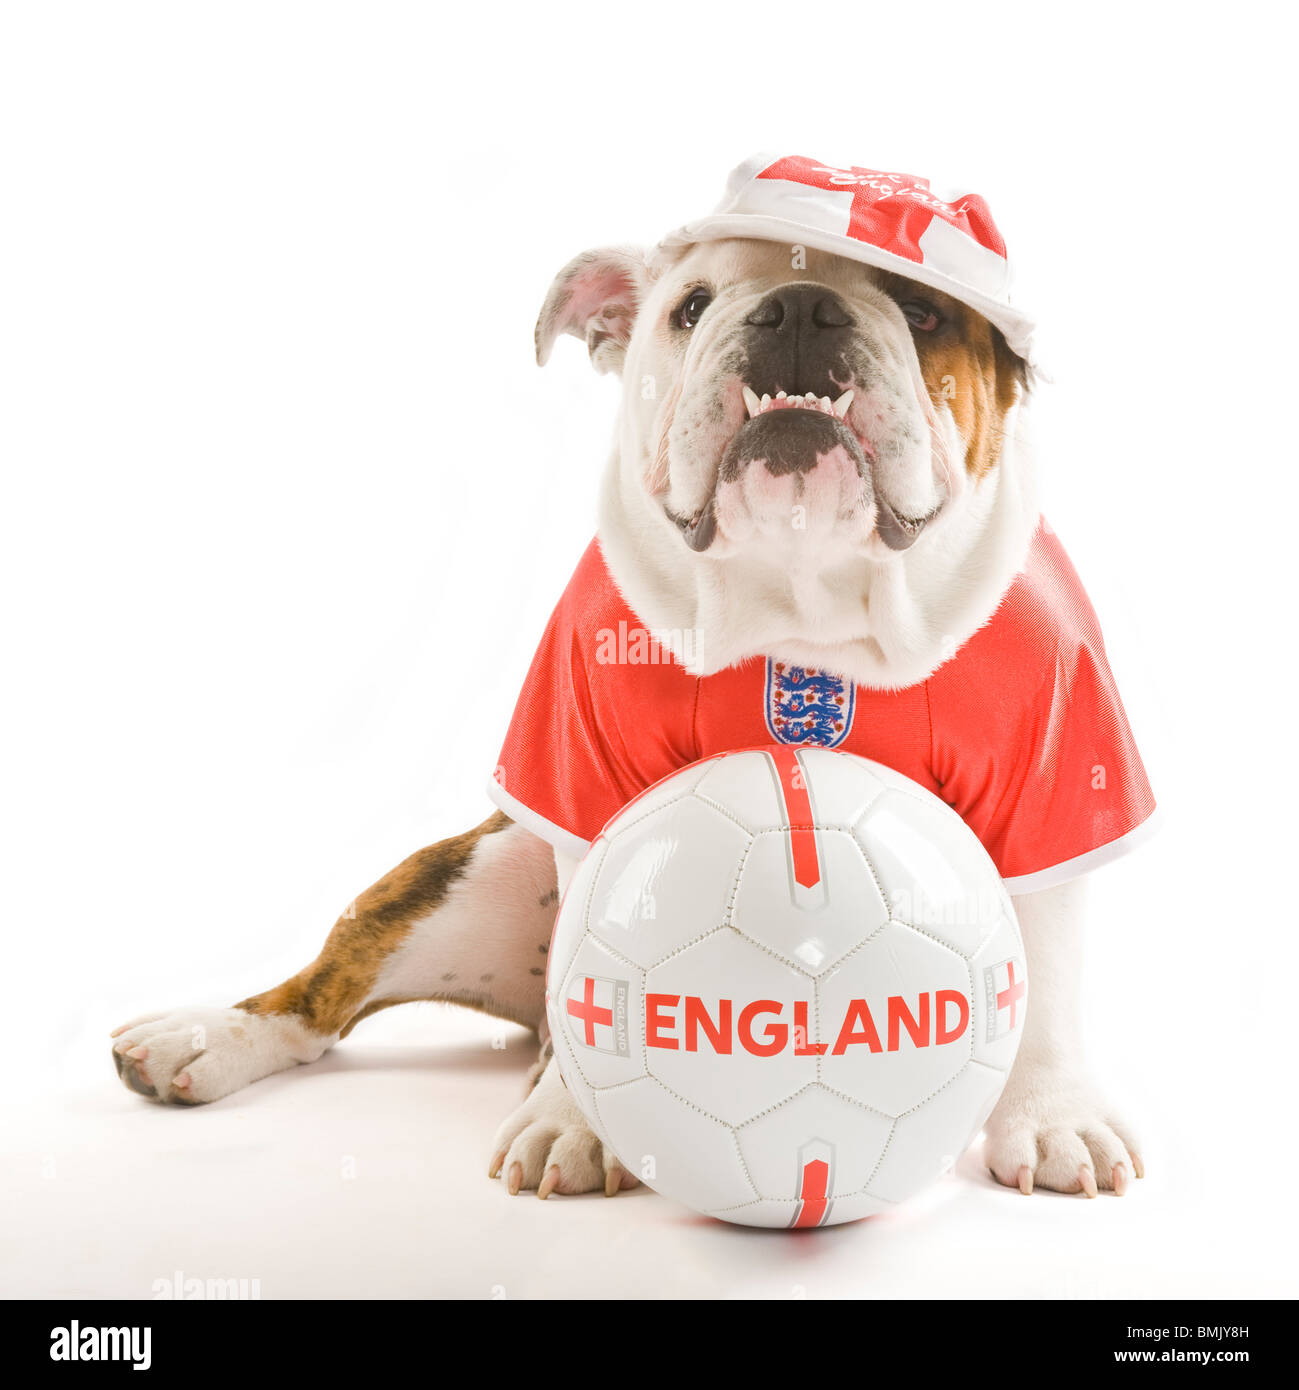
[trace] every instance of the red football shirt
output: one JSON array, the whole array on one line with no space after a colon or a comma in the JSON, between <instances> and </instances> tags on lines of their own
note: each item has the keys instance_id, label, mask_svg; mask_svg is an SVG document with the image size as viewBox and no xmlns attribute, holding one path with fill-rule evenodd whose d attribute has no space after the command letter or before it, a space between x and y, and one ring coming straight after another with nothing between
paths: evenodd
<instances>
[{"instance_id":1,"label":"red football shirt","mask_svg":"<svg viewBox=\"0 0 1299 1390\"><path fill-rule=\"evenodd\" d=\"M897 692L857 686L829 672L756 657L706 677L692 676L652 640L617 590L596 540L590 544L553 614L522 689L489 793L506 813L569 855L581 856L609 818L646 787L700 757L776 742L837 748L885 763L940 796L964 818L989 852L1012 893L1034 891L1065 881L1126 850L1150 823L1154 799L1106 659L1098 622L1074 569L1054 533L1040 526L1026 562L989 621L926 680Z\"/></svg>"}]
</instances>

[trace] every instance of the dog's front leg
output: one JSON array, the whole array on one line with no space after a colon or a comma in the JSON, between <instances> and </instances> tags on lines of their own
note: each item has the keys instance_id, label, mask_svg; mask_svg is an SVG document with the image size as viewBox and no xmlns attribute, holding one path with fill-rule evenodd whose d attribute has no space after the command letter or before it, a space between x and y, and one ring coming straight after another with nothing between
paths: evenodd
<instances>
[{"instance_id":1,"label":"dog's front leg","mask_svg":"<svg viewBox=\"0 0 1299 1390\"><path fill-rule=\"evenodd\" d=\"M637 1179L627 1172L589 1127L584 1116L573 1101L561 1077L548 1036L542 1030L543 1044L538 1065L528 1077L532 1088L526 1100L502 1123L493 1141L489 1175L494 1178L503 1172L511 1195L534 1188L543 1200L554 1191L571 1194L603 1189L607 1197L639 1184ZM555 850L555 861L558 893L562 898L578 862Z\"/></svg>"},{"instance_id":2,"label":"dog's front leg","mask_svg":"<svg viewBox=\"0 0 1299 1390\"><path fill-rule=\"evenodd\" d=\"M985 1158L996 1180L1029 1194L1035 1186L1095 1196L1099 1188L1123 1194L1131 1176L1143 1177L1142 1163L1130 1131L1097 1093L1084 1067L1078 1005L1085 879L1078 879L1056 888L1016 897L1014 903L1028 957L1030 997L1020 1050L1007 1085L987 1125Z\"/></svg>"}]
</instances>

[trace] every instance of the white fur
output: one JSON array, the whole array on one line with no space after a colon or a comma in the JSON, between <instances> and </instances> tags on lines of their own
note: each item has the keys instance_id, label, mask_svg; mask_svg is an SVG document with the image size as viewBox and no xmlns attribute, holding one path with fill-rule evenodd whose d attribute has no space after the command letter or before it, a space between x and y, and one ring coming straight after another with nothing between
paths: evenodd
<instances>
[{"instance_id":1,"label":"white fur","mask_svg":"<svg viewBox=\"0 0 1299 1390\"><path fill-rule=\"evenodd\" d=\"M518 825L480 838L474 854L472 873L451 883L440 906L413 924L403 944L387 958L371 994L373 1000L427 997L431 992L453 1002L457 999L477 1005L490 998L491 1012L539 1030L545 1025L541 983L554 916L554 867L548 845Z\"/></svg>"},{"instance_id":2,"label":"white fur","mask_svg":"<svg viewBox=\"0 0 1299 1390\"><path fill-rule=\"evenodd\" d=\"M156 1100L173 1103L213 1101L266 1076L298 1064L316 1060L337 1038L310 1033L291 1017L255 1015L233 1008L192 1007L141 1017L124 1026L113 1047L127 1066L123 1078L129 1087ZM176 1086L176 1079L183 1074L189 1078L188 1086Z\"/></svg>"},{"instance_id":3,"label":"white fur","mask_svg":"<svg viewBox=\"0 0 1299 1390\"><path fill-rule=\"evenodd\" d=\"M985 1129L985 1159L997 1180L1011 1186L1030 1184L1062 1191L1088 1190L1085 1169L1100 1189L1122 1188L1126 1180L1142 1174L1141 1160L1131 1131L1099 1094L1083 1063L1079 1003L1079 986L1086 878L1080 878L1054 888L1013 898L1027 953L1031 996L1018 1056L1007 1085ZM1117 1165L1124 1165L1125 1173L1116 1176Z\"/></svg>"}]
</instances>

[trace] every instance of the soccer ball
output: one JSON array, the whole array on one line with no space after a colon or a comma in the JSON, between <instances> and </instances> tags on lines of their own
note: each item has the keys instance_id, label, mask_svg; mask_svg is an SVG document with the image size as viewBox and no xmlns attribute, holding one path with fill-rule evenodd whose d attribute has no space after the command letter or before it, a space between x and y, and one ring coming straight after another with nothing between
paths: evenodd
<instances>
[{"instance_id":1,"label":"soccer ball","mask_svg":"<svg viewBox=\"0 0 1299 1390\"><path fill-rule=\"evenodd\" d=\"M890 1209L945 1172L982 1128L1004 1085L1022 1034L1026 1003L1025 954L1009 897L990 858L960 817L930 792L880 764L832 750L779 745L730 753L690 765L651 787L610 820L577 868L558 915L549 954L546 1010L561 1075L595 1132L627 1169L661 1194L731 1223L775 1227L824 1227Z\"/></svg>"}]
</instances>

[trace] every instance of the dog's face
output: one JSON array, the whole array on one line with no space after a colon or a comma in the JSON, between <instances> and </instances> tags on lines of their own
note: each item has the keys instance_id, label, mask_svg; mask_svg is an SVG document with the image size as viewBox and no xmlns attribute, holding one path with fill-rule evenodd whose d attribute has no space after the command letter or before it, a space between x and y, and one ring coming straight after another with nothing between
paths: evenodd
<instances>
[{"instance_id":1,"label":"dog's face","mask_svg":"<svg viewBox=\"0 0 1299 1390\"><path fill-rule=\"evenodd\" d=\"M994 327L969 307L916 283L840 257L765 241L728 240L697 244L652 273L634 252L594 252L573 262L554 284L537 327L540 360L562 330L586 337L597 367L624 375L623 466L635 469L647 499L678 535L683 550L718 560L742 555L789 567L805 560L821 566L853 553L884 561L911 548L997 465L1007 415L1026 385L1026 370Z\"/></svg>"}]
</instances>

